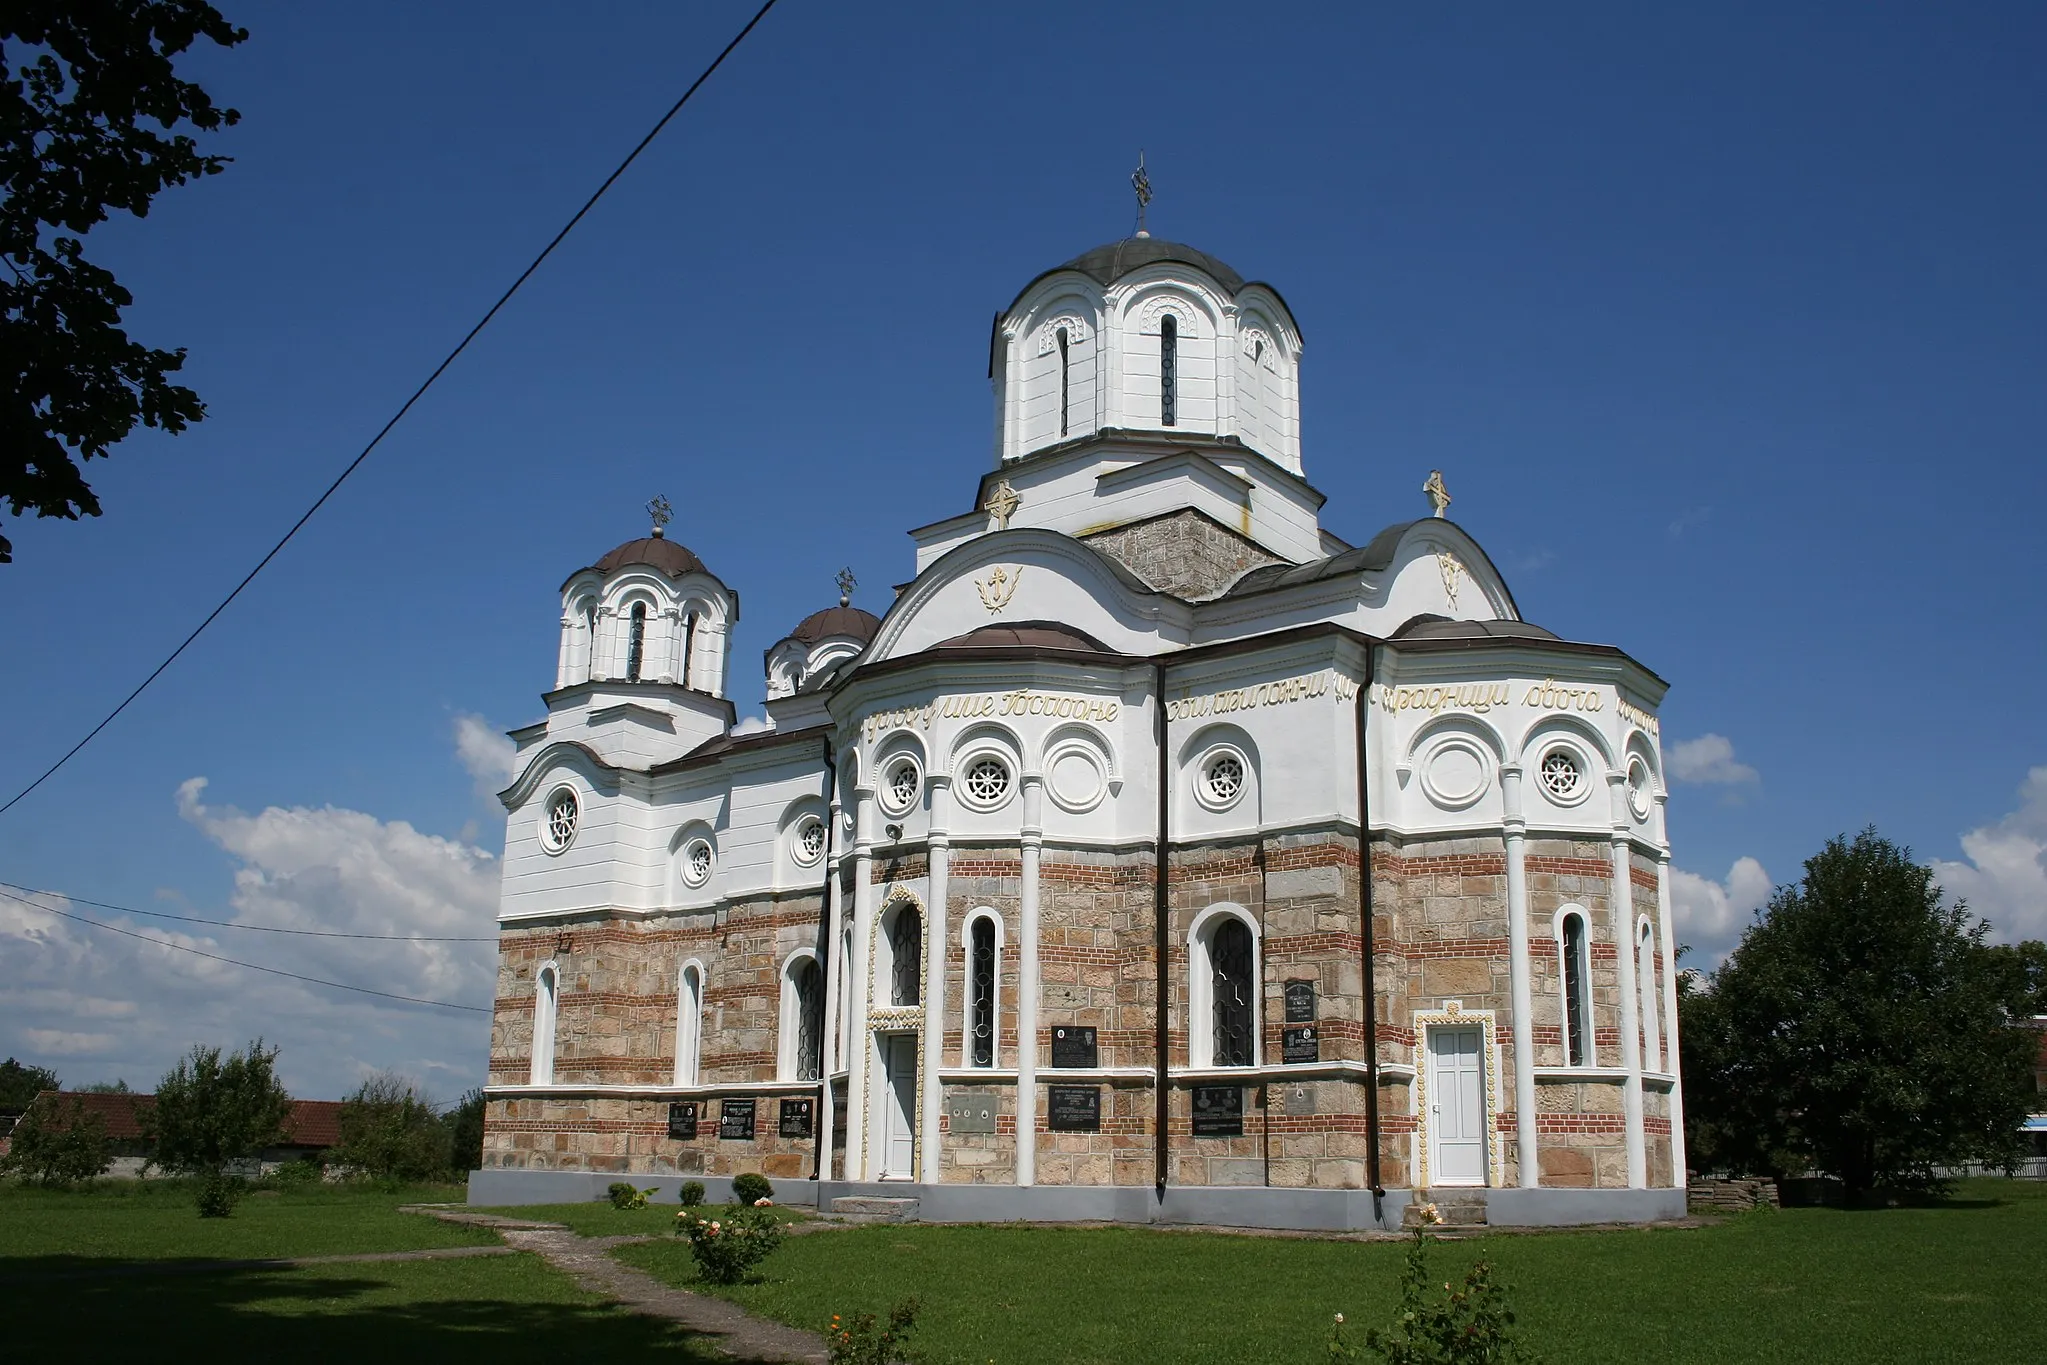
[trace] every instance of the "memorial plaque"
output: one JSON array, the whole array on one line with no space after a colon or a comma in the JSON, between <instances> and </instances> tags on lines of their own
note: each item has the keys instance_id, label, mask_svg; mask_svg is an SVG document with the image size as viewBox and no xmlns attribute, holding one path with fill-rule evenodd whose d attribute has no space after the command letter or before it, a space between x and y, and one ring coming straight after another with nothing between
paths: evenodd
<instances>
[{"instance_id":1,"label":"memorial plaque","mask_svg":"<svg viewBox=\"0 0 2047 1365\"><path fill-rule=\"evenodd\" d=\"M1060 1026L1052 1030L1051 1066L1057 1068L1092 1068L1098 1066L1097 1029L1091 1026Z\"/></svg>"},{"instance_id":2,"label":"memorial plaque","mask_svg":"<svg viewBox=\"0 0 2047 1365\"><path fill-rule=\"evenodd\" d=\"M1289 1024L1312 1023L1316 1018L1315 982L1305 979L1293 979L1286 982L1284 988L1284 1022Z\"/></svg>"},{"instance_id":3,"label":"memorial plaque","mask_svg":"<svg viewBox=\"0 0 2047 1365\"><path fill-rule=\"evenodd\" d=\"M1282 1064L1314 1063L1319 1061L1319 1042L1317 1026L1312 1025L1285 1028L1282 1033Z\"/></svg>"},{"instance_id":4,"label":"memorial plaque","mask_svg":"<svg viewBox=\"0 0 2047 1365\"><path fill-rule=\"evenodd\" d=\"M696 1139L699 1113L699 1103L695 1101L672 1103L669 1107L667 1129L668 1137L672 1140L687 1141Z\"/></svg>"},{"instance_id":5,"label":"memorial plaque","mask_svg":"<svg viewBox=\"0 0 2047 1365\"><path fill-rule=\"evenodd\" d=\"M947 1098L947 1113L950 1132L957 1134L993 1134L996 1130L997 1099L993 1091L979 1090L948 1091Z\"/></svg>"},{"instance_id":6,"label":"memorial plaque","mask_svg":"<svg viewBox=\"0 0 2047 1365\"><path fill-rule=\"evenodd\" d=\"M780 1101L778 1135L783 1138L810 1138L814 1136L815 1099L811 1098L785 1098Z\"/></svg>"},{"instance_id":7,"label":"memorial plaque","mask_svg":"<svg viewBox=\"0 0 2047 1365\"><path fill-rule=\"evenodd\" d=\"M754 1136L756 1100L750 1099L727 1099L722 1101L719 1136L721 1140L751 1140Z\"/></svg>"},{"instance_id":8,"label":"memorial plaque","mask_svg":"<svg viewBox=\"0 0 2047 1365\"><path fill-rule=\"evenodd\" d=\"M1058 1132L1100 1132L1100 1086L1047 1086L1047 1104L1048 1130Z\"/></svg>"},{"instance_id":9,"label":"memorial plaque","mask_svg":"<svg viewBox=\"0 0 2047 1365\"><path fill-rule=\"evenodd\" d=\"M1195 1137L1237 1137L1243 1135L1243 1092L1240 1086L1200 1086L1193 1089L1192 1132Z\"/></svg>"}]
</instances>

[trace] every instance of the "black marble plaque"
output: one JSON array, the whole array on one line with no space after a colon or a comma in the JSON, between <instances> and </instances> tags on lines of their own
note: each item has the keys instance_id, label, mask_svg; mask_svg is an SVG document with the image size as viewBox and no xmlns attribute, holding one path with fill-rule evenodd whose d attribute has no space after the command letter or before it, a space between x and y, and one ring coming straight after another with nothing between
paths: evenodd
<instances>
[{"instance_id":1,"label":"black marble plaque","mask_svg":"<svg viewBox=\"0 0 2047 1365\"><path fill-rule=\"evenodd\" d=\"M669 1106L667 1129L668 1137L672 1140L687 1141L696 1139L700 1105L695 1101L673 1103Z\"/></svg>"},{"instance_id":2,"label":"black marble plaque","mask_svg":"<svg viewBox=\"0 0 2047 1365\"><path fill-rule=\"evenodd\" d=\"M1243 1089L1235 1086L1198 1086L1192 1090L1192 1134L1197 1137L1236 1137L1243 1135Z\"/></svg>"},{"instance_id":3,"label":"black marble plaque","mask_svg":"<svg viewBox=\"0 0 2047 1365\"><path fill-rule=\"evenodd\" d=\"M1097 1029L1092 1026L1060 1026L1052 1030L1051 1066L1057 1068L1092 1068L1098 1066Z\"/></svg>"},{"instance_id":4,"label":"black marble plaque","mask_svg":"<svg viewBox=\"0 0 2047 1365\"><path fill-rule=\"evenodd\" d=\"M721 1140L749 1140L754 1137L756 1100L750 1099L727 1099L722 1101L719 1136Z\"/></svg>"},{"instance_id":5,"label":"black marble plaque","mask_svg":"<svg viewBox=\"0 0 2047 1365\"><path fill-rule=\"evenodd\" d=\"M1285 1028L1282 1033L1282 1064L1314 1063L1319 1061L1319 1042L1317 1026L1312 1025Z\"/></svg>"},{"instance_id":6,"label":"black marble plaque","mask_svg":"<svg viewBox=\"0 0 2047 1365\"><path fill-rule=\"evenodd\" d=\"M815 1102L814 1098L785 1098L780 1101L778 1135L784 1138L811 1138L814 1134Z\"/></svg>"},{"instance_id":7,"label":"black marble plaque","mask_svg":"<svg viewBox=\"0 0 2047 1365\"><path fill-rule=\"evenodd\" d=\"M1061 1086L1047 1086L1048 1130L1062 1132L1100 1132L1100 1086Z\"/></svg>"},{"instance_id":8,"label":"black marble plaque","mask_svg":"<svg viewBox=\"0 0 2047 1365\"><path fill-rule=\"evenodd\" d=\"M1315 982L1305 979L1293 979L1286 982L1284 988L1284 1022L1289 1024L1312 1023L1316 1018Z\"/></svg>"}]
</instances>

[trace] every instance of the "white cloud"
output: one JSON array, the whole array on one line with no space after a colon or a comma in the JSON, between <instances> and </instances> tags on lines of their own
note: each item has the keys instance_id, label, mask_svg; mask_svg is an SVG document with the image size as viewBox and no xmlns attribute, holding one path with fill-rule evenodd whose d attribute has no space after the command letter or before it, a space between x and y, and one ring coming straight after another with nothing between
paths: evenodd
<instances>
[{"instance_id":1,"label":"white cloud","mask_svg":"<svg viewBox=\"0 0 2047 1365\"><path fill-rule=\"evenodd\" d=\"M1962 834L1960 842L1968 862L1934 860L1933 867L1940 884L1950 897L1965 899L1972 912L1991 922L1993 936L2004 941L2047 937L2047 766L2032 768L2018 790L2019 806L1996 822Z\"/></svg>"},{"instance_id":2,"label":"white cloud","mask_svg":"<svg viewBox=\"0 0 2047 1365\"><path fill-rule=\"evenodd\" d=\"M1744 856L1735 861L1723 882L1673 867L1672 875L1673 928L1679 943L1691 946L1693 953L1684 964L1710 971L1737 942L1757 909L1768 901L1774 886L1767 872L1755 858Z\"/></svg>"},{"instance_id":3,"label":"white cloud","mask_svg":"<svg viewBox=\"0 0 2047 1365\"><path fill-rule=\"evenodd\" d=\"M44 1055L66 1056L101 1052L116 1042L115 1035L103 1033L81 1033L47 1029L29 1028L22 1031L22 1037L29 1046Z\"/></svg>"},{"instance_id":4,"label":"white cloud","mask_svg":"<svg viewBox=\"0 0 2047 1365\"><path fill-rule=\"evenodd\" d=\"M461 713L454 718L454 742L457 756L474 780L478 794L487 800L494 800L497 793L509 785L517 773L516 748L511 739L491 726L479 714Z\"/></svg>"},{"instance_id":5,"label":"white cloud","mask_svg":"<svg viewBox=\"0 0 2047 1365\"><path fill-rule=\"evenodd\" d=\"M1670 777L1677 783L1705 785L1737 785L1758 782L1759 775L1756 769L1736 760L1732 742L1724 736L1709 733L1694 739L1674 742L1666 748L1666 764Z\"/></svg>"}]
</instances>

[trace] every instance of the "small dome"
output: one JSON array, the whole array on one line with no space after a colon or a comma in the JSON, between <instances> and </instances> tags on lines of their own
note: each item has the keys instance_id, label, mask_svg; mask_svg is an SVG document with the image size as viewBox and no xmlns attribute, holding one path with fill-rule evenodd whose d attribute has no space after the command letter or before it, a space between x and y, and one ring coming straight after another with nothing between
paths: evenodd
<instances>
[{"instance_id":1,"label":"small dome","mask_svg":"<svg viewBox=\"0 0 2047 1365\"><path fill-rule=\"evenodd\" d=\"M707 572L701 560L685 546L664 537L655 536L630 541L615 548L599 559L592 568L606 575L628 567L641 566L651 567L669 576L678 578L694 572Z\"/></svg>"},{"instance_id":2,"label":"small dome","mask_svg":"<svg viewBox=\"0 0 2047 1365\"><path fill-rule=\"evenodd\" d=\"M1030 649L1113 653L1106 645L1088 634L1061 623L1045 621L1026 621L1008 625L989 625L941 642L936 649Z\"/></svg>"},{"instance_id":3,"label":"small dome","mask_svg":"<svg viewBox=\"0 0 2047 1365\"><path fill-rule=\"evenodd\" d=\"M1145 266L1164 261L1192 265L1208 274L1232 294L1244 288L1245 280L1239 273L1213 256L1190 246L1147 236L1129 238L1099 246L1067 262L1060 268L1086 273L1105 286Z\"/></svg>"},{"instance_id":4,"label":"small dome","mask_svg":"<svg viewBox=\"0 0 2047 1365\"><path fill-rule=\"evenodd\" d=\"M839 605L813 613L796 626L788 638L804 644L813 644L826 638L839 637L853 638L864 644L871 642L879 628L880 619L865 610L845 605Z\"/></svg>"},{"instance_id":5,"label":"small dome","mask_svg":"<svg viewBox=\"0 0 2047 1365\"><path fill-rule=\"evenodd\" d=\"M1516 639L1553 641L1559 638L1554 633L1534 624L1515 620L1490 620L1484 621L1452 620L1433 614L1425 613L1408 621L1389 638L1395 640L1472 639Z\"/></svg>"}]
</instances>

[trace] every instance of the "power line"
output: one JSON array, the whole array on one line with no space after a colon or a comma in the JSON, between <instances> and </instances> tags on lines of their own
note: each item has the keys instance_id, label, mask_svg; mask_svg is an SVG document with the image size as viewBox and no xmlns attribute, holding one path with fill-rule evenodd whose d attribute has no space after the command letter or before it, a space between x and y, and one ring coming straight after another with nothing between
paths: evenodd
<instances>
[{"instance_id":1,"label":"power line","mask_svg":"<svg viewBox=\"0 0 2047 1365\"><path fill-rule=\"evenodd\" d=\"M1 882L0 887L7 887L33 895L54 896L71 903L91 906L124 914L226 928L310 937L421 943L493 943L499 940L494 936L440 936L360 933L309 930L194 917L140 909L97 901L61 892Z\"/></svg>"},{"instance_id":2,"label":"power line","mask_svg":"<svg viewBox=\"0 0 2047 1365\"><path fill-rule=\"evenodd\" d=\"M272 561L364 461L495 316L725 60L774 6L777 0L767 0L550 241L351 462L222 601L122 701L52 765L0 807L0 815L31 793L94 739L161 675Z\"/></svg>"},{"instance_id":3,"label":"power line","mask_svg":"<svg viewBox=\"0 0 2047 1365\"><path fill-rule=\"evenodd\" d=\"M410 1003L468 1012L492 1013L486 1008L393 993L313 977L225 957L39 904L1 889L0 896L28 906L33 909L109 932L137 939L154 945L192 954L206 959L320 986Z\"/></svg>"}]
</instances>

